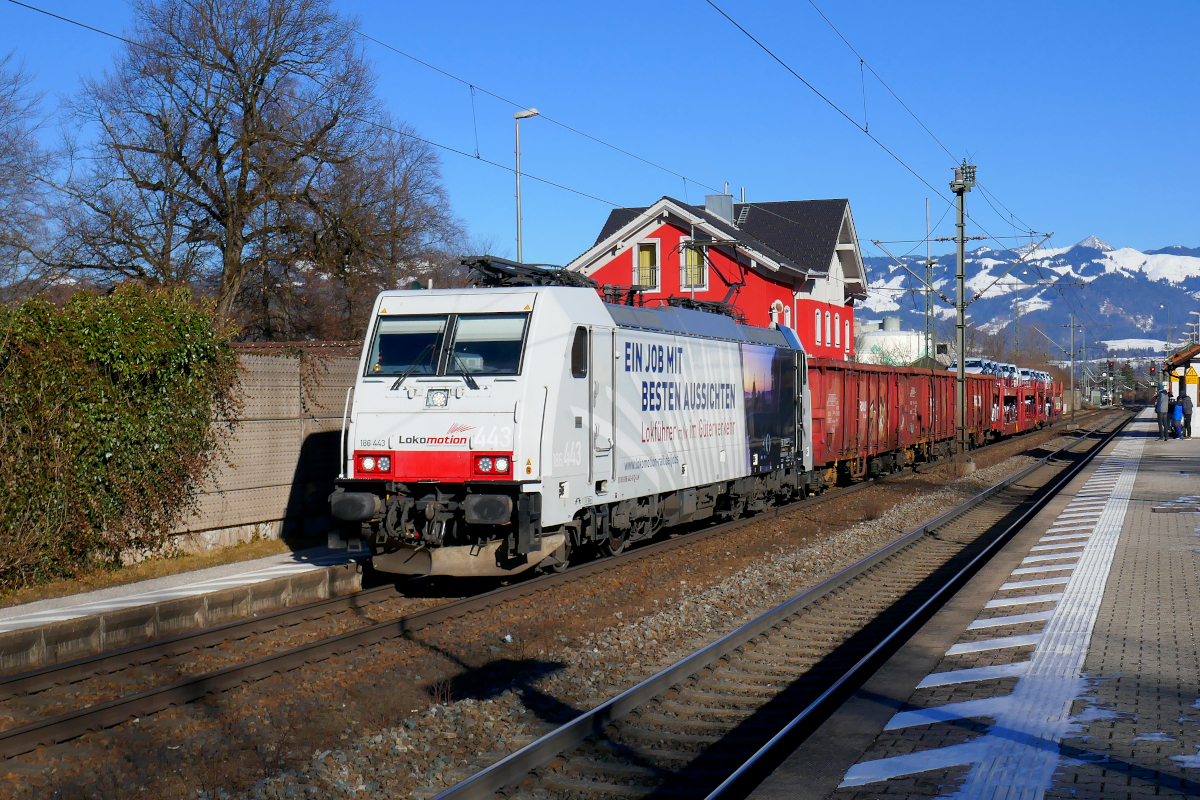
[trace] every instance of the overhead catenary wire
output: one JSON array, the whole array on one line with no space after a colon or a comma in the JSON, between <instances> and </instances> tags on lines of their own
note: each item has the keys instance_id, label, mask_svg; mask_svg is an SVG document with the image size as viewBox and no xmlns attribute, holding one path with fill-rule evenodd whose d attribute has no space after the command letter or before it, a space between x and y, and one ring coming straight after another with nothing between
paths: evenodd
<instances>
[{"instance_id":1,"label":"overhead catenary wire","mask_svg":"<svg viewBox=\"0 0 1200 800\"><path fill-rule=\"evenodd\" d=\"M459 149L382 123L378 121L354 115L347 115L346 119L351 119L426 144L444 151L456 154L515 174L515 168ZM11 3L85 29L166 57L170 55L148 45L122 36L17 0L7 0ZM623 207L618 203L527 172L522 171L521 176L558 189L617 208ZM300 99L282 92L279 96L294 99Z\"/></svg>"},{"instance_id":2,"label":"overhead catenary wire","mask_svg":"<svg viewBox=\"0 0 1200 800\"><path fill-rule=\"evenodd\" d=\"M854 124L947 203L953 203L877 139L869 134L867 119L865 87L865 77L863 82L864 124L860 126L847 114L789 67L710 0L708 1L713 7L828 103ZM682 179L684 186L685 202L691 205L686 183L690 182L718 194L718 189L660 164L547 115L543 112L540 117L551 123L613 150ZM338 24L355 34L382 47L463 84L478 90L514 107L523 108L527 107L500 94L479 86L446 70L409 53L385 41L339 21ZM937 143L953 158L953 154L869 64L820 9L810 0L814 8L860 60L860 77L863 67L871 71L873 75ZM799 225L796 221L753 202L745 204L789 223ZM1002 243L972 218L976 225L998 243Z\"/></svg>"},{"instance_id":3,"label":"overhead catenary wire","mask_svg":"<svg viewBox=\"0 0 1200 800\"><path fill-rule=\"evenodd\" d=\"M809 0L810 4L860 61L860 70L865 66L881 84L905 110L950 157L957 162L957 157L944 145L932 131L898 95L865 59L813 0Z\"/></svg>"},{"instance_id":4,"label":"overhead catenary wire","mask_svg":"<svg viewBox=\"0 0 1200 800\"><path fill-rule=\"evenodd\" d=\"M773 51L726 12L712 0L705 0L708 4L788 72L807 87L822 100L879 146L886 153L946 203L953 202L921 175L911 166L879 139L870 133L849 114L824 94Z\"/></svg>"},{"instance_id":5,"label":"overhead catenary wire","mask_svg":"<svg viewBox=\"0 0 1200 800\"><path fill-rule=\"evenodd\" d=\"M957 164L958 159L933 131L897 93L871 65L816 3L815 0L809 0L810 4L826 23L860 61L860 75L863 67L872 72L872 74L900 105L943 151ZM1008 212L1010 216L1032 233L1033 228L1016 215L993 193L978 181L976 185L985 195L985 199L991 207L988 196ZM1003 220L1003 215L992 206L993 211ZM864 85L864 117L865 115L865 83Z\"/></svg>"},{"instance_id":6,"label":"overhead catenary wire","mask_svg":"<svg viewBox=\"0 0 1200 800\"><path fill-rule=\"evenodd\" d=\"M793 70L714 3L708 0L711 5L796 77L864 133L949 205L950 201L897 155L835 104ZM338 24L365 38L467 86L472 94L472 107L474 123L474 92L478 90L516 107L524 107L515 101L472 83L340 21ZM620 153L681 178L683 182L686 200L688 181L717 193L716 188L664 166L546 115L541 117L552 123ZM368 119L351 117L359 121L451 153L473 159L511 173L516 173L513 167L481 157L478 148L477 125L475 154ZM13 4L131 45L155 51L147 45L79 21L18 0L8 0ZM521 172L528 179L620 209L623 205L598 196L527 172ZM756 203L746 203L751 207L793 224L798 222ZM895 94L863 58L863 65L871 71L891 93ZM977 225L991 238L996 239L976 221Z\"/></svg>"},{"instance_id":7,"label":"overhead catenary wire","mask_svg":"<svg viewBox=\"0 0 1200 800\"><path fill-rule=\"evenodd\" d=\"M357 28L336 20L336 24L367 40L453 80L472 87L500 101L519 109L529 108L529 105L519 103L458 76ZM543 113L538 116L544 120L643 163L713 191L718 192L715 188L670 168L611 143Z\"/></svg>"},{"instance_id":8,"label":"overhead catenary wire","mask_svg":"<svg viewBox=\"0 0 1200 800\"><path fill-rule=\"evenodd\" d=\"M684 199L687 204L691 204L687 186L689 182L715 193L724 193L715 187L685 175L672 169L554 118L542 112L538 117L603 146L682 179L684 191ZM523 109L529 107L482 87L365 32L357 28L338 22L342 27L363 38L453 80L469 86L516 108ZM746 203L746 205L775 217L792 225L803 226L800 222L780 214L759 204ZM865 83L864 84L864 119L866 112Z\"/></svg>"}]
</instances>

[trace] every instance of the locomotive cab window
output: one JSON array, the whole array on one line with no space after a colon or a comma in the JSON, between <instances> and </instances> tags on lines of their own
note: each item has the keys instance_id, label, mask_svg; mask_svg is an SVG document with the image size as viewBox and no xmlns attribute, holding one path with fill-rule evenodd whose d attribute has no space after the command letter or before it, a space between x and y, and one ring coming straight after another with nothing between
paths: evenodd
<instances>
[{"instance_id":1,"label":"locomotive cab window","mask_svg":"<svg viewBox=\"0 0 1200 800\"><path fill-rule=\"evenodd\" d=\"M571 375L576 378L587 378L588 366L588 333L586 327L578 326L575 332L571 350Z\"/></svg>"},{"instance_id":2,"label":"locomotive cab window","mask_svg":"<svg viewBox=\"0 0 1200 800\"><path fill-rule=\"evenodd\" d=\"M521 359L528 314L516 313L512 314L487 314L458 316L446 370L447 374L457 374L463 371L488 375L514 375L520 373Z\"/></svg>"},{"instance_id":3,"label":"locomotive cab window","mask_svg":"<svg viewBox=\"0 0 1200 800\"><path fill-rule=\"evenodd\" d=\"M448 318L445 314L439 316L394 316L381 318L377 326L366 375L399 375L408 372L412 374L431 374L436 372Z\"/></svg>"}]
</instances>

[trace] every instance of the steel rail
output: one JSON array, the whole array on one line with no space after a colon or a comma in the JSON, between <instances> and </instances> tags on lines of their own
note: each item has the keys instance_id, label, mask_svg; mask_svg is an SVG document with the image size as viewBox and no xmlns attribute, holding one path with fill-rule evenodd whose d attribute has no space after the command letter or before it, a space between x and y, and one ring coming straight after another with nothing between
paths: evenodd
<instances>
[{"instance_id":1,"label":"steel rail","mask_svg":"<svg viewBox=\"0 0 1200 800\"><path fill-rule=\"evenodd\" d=\"M758 617L664 670L567 723L435 797L434 800L484 800L526 779L531 771L550 763L561 753L572 751L591 736L600 735L608 725L622 719L683 680L716 663L759 635L840 588L863 573L937 529L953 521L1068 451L1109 424L1109 420L1095 430L1085 432L1074 442L1042 458L933 520L918 527L888 546L870 555L813 588ZM1130 421L1130 416L1025 502L1031 506L983 552L990 553L997 542L1010 536L1059 491ZM869 663L865 658L854 667L859 676ZM983 563L977 555L968 566L976 568ZM844 678L837 683L844 688L852 678ZM894 642L897 635L889 635L887 642ZM828 690L822 698L834 696ZM927 609L931 605L927 602L920 608ZM800 723L794 720L790 730Z\"/></svg>"},{"instance_id":2,"label":"steel rail","mask_svg":"<svg viewBox=\"0 0 1200 800\"><path fill-rule=\"evenodd\" d=\"M399 595L394 586L382 586L259 614L255 616L119 649L18 673L0 678L0 701L79 681L168 657L181 655L190 651L248 637L286 626L316 619L338 612L366 607Z\"/></svg>"},{"instance_id":3,"label":"steel rail","mask_svg":"<svg viewBox=\"0 0 1200 800\"><path fill-rule=\"evenodd\" d=\"M264 633L285 626L321 618L330 614L361 608L403 596L394 585L385 585L261 614L252 617L35 669L0 678L0 701L79 681L203 648ZM615 557L574 567L561 573L528 579L519 584L439 606L451 612L437 621L483 609L500 600L513 599L560 584L568 576L573 579L595 573L598 564L624 563L698 541L708 535L723 533L792 509L801 504L810 505L836 499L887 481L895 476L885 476L778 507L748 518L679 534L660 542L637 546ZM489 598L483 606L469 602ZM417 618L434 610L411 615Z\"/></svg>"},{"instance_id":4,"label":"steel rail","mask_svg":"<svg viewBox=\"0 0 1200 800\"><path fill-rule=\"evenodd\" d=\"M199 649L268 632L274 629L317 619L328 615L361 608L405 596L390 584L264 613L252 617L145 642L118 649L0 677L0 701L80 681ZM748 521L767 519L774 514L789 513L801 505L811 505L838 499L873 486L892 481L903 475L893 474L812 496L760 513ZM705 528L677 533L665 547L649 550L657 545L638 545L630 549L628 559L655 554L678 545L679 537L691 535L693 542L705 536L725 532L731 529L710 525ZM523 580L520 586L502 589L512 598L546 587L546 577ZM1005 440L972 451L978 453L1013 440ZM560 574L581 576L577 567ZM940 464L945 459L938 459L922 466ZM746 524L741 519L728 524Z\"/></svg>"},{"instance_id":5,"label":"steel rail","mask_svg":"<svg viewBox=\"0 0 1200 800\"><path fill-rule=\"evenodd\" d=\"M10 757L159 711L229 689L390 639L411 634L428 626L518 599L573 581L615 569L635 561L739 529L811 505L843 498L857 491L894 480L903 475L893 474L812 496L744 518L677 535L669 539L637 547L619 555L573 567L561 573L545 575L483 593L242 662L0 732L0 758ZM0 699L85 679L98 674L238 638L357 607L366 596L378 602L400 595L393 586L384 586L290 608L112 652L34 670L0 680ZM983 494L993 492L1068 448L1062 448ZM974 450L974 454L1013 440L1009 439Z\"/></svg>"},{"instance_id":6,"label":"steel rail","mask_svg":"<svg viewBox=\"0 0 1200 800\"><path fill-rule=\"evenodd\" d=\"M665 552L719 534L731 532L771 517L805 502L832 500L847 494L840 490L754 515L634 549L613 557L580 565L562 573L540 576L523 583L455 601L236 664L0 732L0 758L7 758L83 735L90 731L115 726L125 721L199 699L211 693L226 690L392 638L401 637L437 623L479 611L572 581L624 566L630 562ZM243 630L259 617L172 638L165 650L184 647L187 638L218 639L230 629ZM8 682L10 695L28 680L30 685L41 685L54 678L55 666L11 677ZM80 662L102 662L117 658L124 650ZM298 620L308 608L301 606L290 610ZM883 478L869 483L857 484L847 489L867 488ZM90 674L80 676L80 680L98 672L89 665ZM60 665L78 670L78 663ZM372 591L395 590L391 587L379 587ZM315 605L326 606L328 601L318 601Z\"/></svg>"},{"instance_id":7,"label":"steel rail","mask_svg":"<svg viewBox=\"0 0 1200 800\"><path fill-rule=\"evenodd\" d=\"M1063 470L1039 496L1032 498L1023 513L1004 530L995 536L964 566L905 619L848 669L707 796L705 800L729 800L746 796L798 744L803 734L811 732L913 635L1053 498L1075 478L1137 415L1133 414L1123 420L1080 459Z\"/></svg>"}]
</instances>

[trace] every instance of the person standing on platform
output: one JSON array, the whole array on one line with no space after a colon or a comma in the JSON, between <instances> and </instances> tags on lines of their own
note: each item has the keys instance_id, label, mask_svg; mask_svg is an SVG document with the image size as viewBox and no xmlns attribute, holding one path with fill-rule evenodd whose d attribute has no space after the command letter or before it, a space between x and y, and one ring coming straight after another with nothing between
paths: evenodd
<instances>
[{"instance_id":1,"label":"person standing on platform","mask_svg":"<svg viewBox=\"0 0 1200 800\"><path fill-rule=\"evenodd\" d=\"M1166 383L1162 383L1156 398L1156 403L1155 407L1159 426L1159 441L1166 441L1168 437L1168 432L1170 424L1170 406L1171 396L1167 390L1168 387Z\"/></svg>"},{"instance_id":2,"label":"person standing on platform","mask_svg":"<svg viewBox=\"0 0 1200 800\"><path fill-rule=\"evenodd\" d=\"M1183 437L1190 439L1192 435L1191 425L1191 421L1193 409L1193 402L1190 396L1184 388L1181 394L1179 401L1183 411Z\"/></svg>"},{"instance_id":3,"label":"person standing on platform","mask_svg":"<svg viewBox=\"0 0 1200 800\"><path fill-rule=\"evenodd\" d=\"M1172 412L1173 424L1175 438L1179 439L1183 439L1183 429L1184 409L1183 398L1187 395L1181 395L1180 399L1173 404Z\"/></svg>"}]
</instances>

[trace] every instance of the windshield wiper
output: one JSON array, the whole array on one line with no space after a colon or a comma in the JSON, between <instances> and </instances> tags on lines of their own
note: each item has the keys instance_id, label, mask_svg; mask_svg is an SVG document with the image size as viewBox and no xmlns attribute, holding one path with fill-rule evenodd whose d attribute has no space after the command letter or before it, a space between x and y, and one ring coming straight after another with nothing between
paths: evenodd
<instances>
[{"instance_id":1,"label":"windshield wiper","mask_svg":"<svg viewBox=\"0 0 1200 800\"><path fill-rule=\"evenodd\" d=\"M411 376L421 364L422 359L432 348L434 344L430 343L425 347L413 362L397 379L391 387L390 391L395 391L399 389L407 377Z\"/></svg>"},{"instance_id":2,"label":"windshield wiper","mask_svg":"<svg viewBox=\"0 0 1200 800\"><path fill-rule=\"evenodd\" d=\"M453 352L455 362L460 369L460 373L464 379L469 388L473 390L478 390L478 385L471 375L462 359L457 352Z\"/></svg>"}]
</instances>

